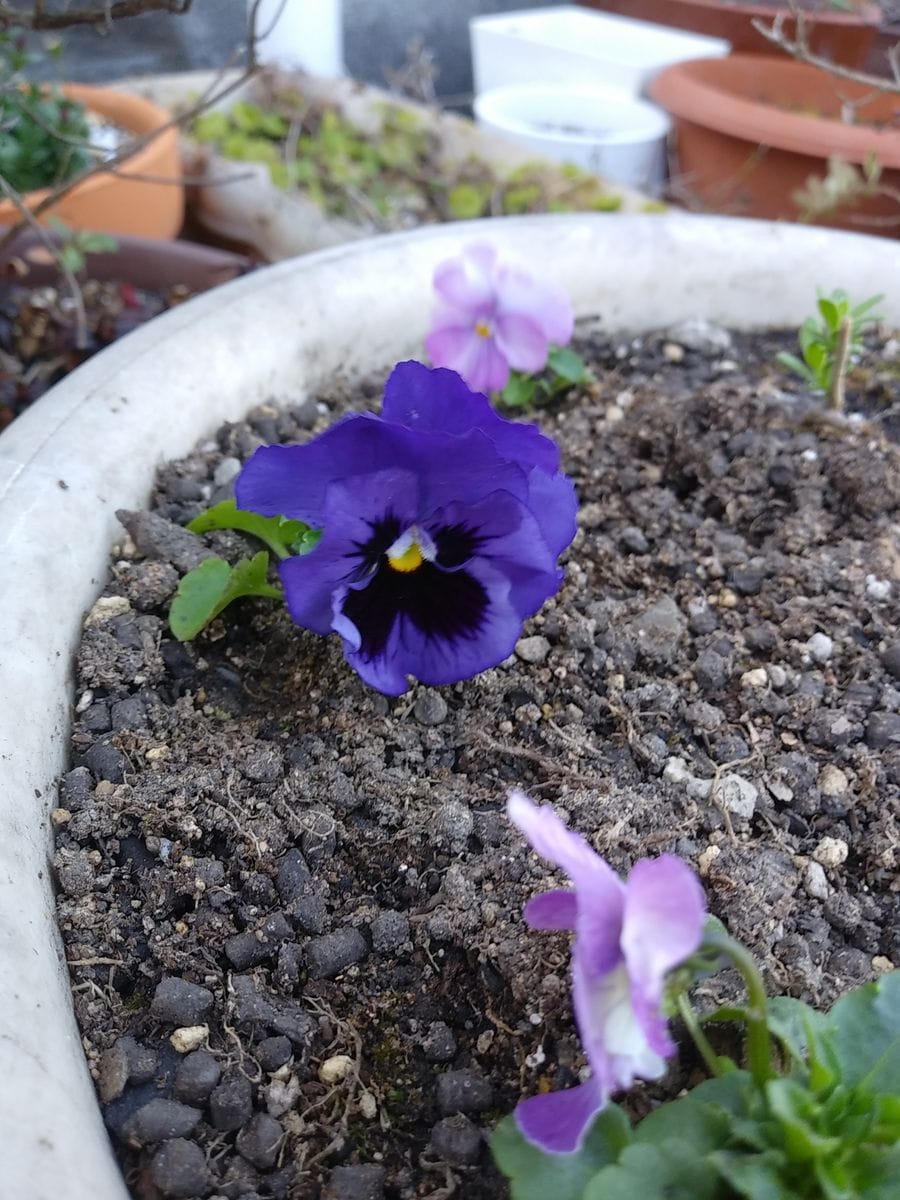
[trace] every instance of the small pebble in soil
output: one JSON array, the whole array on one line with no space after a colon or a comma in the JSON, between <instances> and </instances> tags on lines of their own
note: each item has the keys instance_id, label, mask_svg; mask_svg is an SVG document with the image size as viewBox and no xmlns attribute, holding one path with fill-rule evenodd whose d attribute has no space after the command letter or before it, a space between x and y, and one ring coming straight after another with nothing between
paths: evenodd
<instances>
[{"instance_id":1,"label":"small pebble in soil","mask_svg":"<svg viewBox=\"0 0 900 1200\"><path fill-rule=\"evenodd\" d=\"M198 1049L186 1055L176 1069L172 1093L174 1098L187 1104L203 1106L221 1079L221 1068L216 1058L206 1050Z\"/></svg>"},{"instance_id":2,"label":"small pebble in soil","mask_svg":"<svg viewBox=\"0 0 900 1200\"><path fill-rule=\"evenodd\" d=\"M210 1120L215 1128L224 1132L235 1131L245 1124L252 1114L252 1084L243 1074L232 1074L214 1088L209 1098Z\"/></svg>"},{"instance_id":3,"label":"small pebble in soil","mask_svg":"<svg viewBox=\"0 0 900 1200\"><path fill-rule=\"evenodd\" d=\"M347 1055L339 1054L330 1057L321 1063L318 1069L318 1076L321 1082L329 1086L333 1086L343 1081L351 1072L354 1068L354 1060Z\"/></svg>"},{"instance_id":4,"label":"small pebble in soil","mask_svg":"<svg viewBox=\"0 0 900 1200\"><path fill-rule=\"evenodd\" d=\"M330 1173L323 1200L384 1200L385 1169L377 1164L360 1164L356 1165L334 1167Z\"/></svg>"},{"instance_id":5,"label":"small pebble in soil","mask_svg":"<svg viewBox=\"0 0 900 1200\"><path fill-rule=\"evenodd\" d=\"M438 726L446 719L448 712L448 707L446 702L439 692L430 689L419 693L414 708L414 715L418 721L427 726Z\"/></svg>"},{"instance_id":6,"label":"small pebble in soil","mask_svg":"<svg viewBox=\"0 0 900 1200\"><path fill-rule=\"evenodd\" d=\"M516 642L515 653L518 658L527 663L536 664L543 662L549 654L551 647L547 638L540 635L522 637Z\"/></svg>"},{"instance_id":7,"label":"small pebble in soil","mask_svg":"<svg viewBox=\"0 0 900 1200\"><path fill-rule=\"evenodd\" d=\"M490 1108L493 1102L493 1090L489 1082L480 1075L468 1068L447 1072L438 1077L436 1093L438 1110L444 1115L451 1115L456 1113L475 1114L483 1112Z\"/></svg>"},{"instance_id":8,"label":"small pebble in soil","mask_svg":"<svg viewBox=\"0 0 900 1200\"><path fill-rule=\"evenodd\" d=\"M480 1131L466 1115L460 1113L444 1118L433 1127L431 1135L431 1142L434 1152L438 1157L452 1165L460 1166L471 1165L479 1160L482 1142L482 1136Z\"/></svg>"},{"instance_id":9,"label":"small pebble in soil","mask_svg":"<svg viewBox=\"0 0 900 1200\"><path fill-rule=\"evenodd\" d=\"M213 993L208 989L178 977L165 977L157 984L150 1007L150 1014L156 1021L179 1026L198 1025L209 1011L214 1001Z\"/></svg>"},{"instance_id":10,"label":"small pebble in soil","mask_svg":"<svg viewBox=\"0 0 900 1200\"><path fill-rule=\"evenodd\" d=\"M210 1184L210 1174L205 1155L200 1146L183 1138L177 1138L165 1142L157 1149L151 1162L150 1173L153 1183L163 1195L171 1200L189 1200L207 1195Z\"/></svg>"},{"instance_id":11,"label":"small pebble in soil","mask_svg":"<svg viewBox=\"0 0 900 1200\"><path fill-rule=\"evenodd\" d=\"M814 661L821 664L829 662L834 652L834 643L832 638L822 632L817 632L810 637L806 644L806 649Z\"/></svg>"},{"instance_id":12,"label":"small pebble in soil","mask_svg":"<svg viewBox=\"0 0 900 1200\"><path fill-rule=\"evenodd\" d=\"M282 1136L282 1128L278 1121L266 1113L255 1113L237 1134L236 1145L239 1153L260 1170L267 1170L273 1166L276 1160Z\"/></svg>"},{"instance_id":13,"label":"small pebble in soil","mask_svg":"<svg viewBox=\"0 0 900 1200\"><path fill-rule=\"evenodd\" d=\"M361 933L357 929L348 927L311 939L307 945L306 953L310 976L315 979L331 979L351 965L362 961L368 956L368 947Z\"/></svg>"},{"instance_id":14,"label":"small pebble in soil","mask_svg":"<svg viewBox=\"0 0 900 1200\"><path fill-rule=\"evenodd\" d=\"M813 859L822 866L828 868L837 868L846 862L849 852L848 843L842 839L828 836L820 839L813 851Z\"/></svg>"}]
</instances>

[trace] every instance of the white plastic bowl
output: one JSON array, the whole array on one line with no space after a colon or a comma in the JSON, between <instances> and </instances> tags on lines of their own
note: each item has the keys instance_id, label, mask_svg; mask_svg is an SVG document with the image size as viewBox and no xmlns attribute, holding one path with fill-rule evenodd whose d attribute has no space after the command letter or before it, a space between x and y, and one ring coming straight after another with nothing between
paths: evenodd
<instances>
[{"instance_id":1,"label":"white plastic bowl","mask_svg":"<svg viewBox=\"0 0 900 1200\"><path fill-rule=\"evenodd\" d=\"M531 149L537 154L578 165L613 182L632 187L651 195L659 195L666 175L666 140L671 120L661 108L633 96L621 89L588 84L525 84L492 89L477 96L473 105L478 123Z\"/></svg>"},{"instance_id":2,"label":"white plastic bowl","mask_svg":"<svg viewBox=\"0 0 900 1200\"><path fill-rule=\"evenodd\" d=\"M669 28L654 23L593 11L572 4L472 18L469 25L476 95L497 87L525 83L596 83L623 88L636 96L644 91L659 71L682 60L726 56L731 48L727 41Z\"/></svg>"}]
</instances>

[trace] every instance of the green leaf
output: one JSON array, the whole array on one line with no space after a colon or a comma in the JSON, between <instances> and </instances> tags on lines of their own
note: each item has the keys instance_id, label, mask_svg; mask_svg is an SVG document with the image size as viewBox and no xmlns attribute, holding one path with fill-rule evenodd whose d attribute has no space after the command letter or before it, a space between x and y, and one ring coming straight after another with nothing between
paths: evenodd
<instances>
[{"instance_id":1,"label":"green leaf","mask_svg":"<svg viewBox=\"0 0 900 1200\"><path fill-rule=\"evenodd\" d=\"M635 1141L660 1144L671 1139L690 1145L694 1153L699 1156L724 1146L728 1142L731 1124L729 1116L725 1109L714 1104L697 1101L693 1092L683 1098L660 1106L641 1121L635 1131Z\"/></svg>"},{"instance_id":2,"label":"green leaf","mask_svg":"<svg viewBox=\"0 0 900 1200\"><path fill-rule=\"evenodd\" d=\"M818 1106L808 1090L791 1079L779 1078L770 1081L766 1087L766 1096L772 1113L780 1125L785 1149L792 1163L807 1162L828 1157L840 1150L841 1140L838 1136L825 1136L817 1131Z\"/></svg>"},{"instance_id":3,"label":"green leaf","mask_svg":"<svg viewBox=\"0 0 900 1200\"><path fill-rule=\"evenodd\" d=\"M900 970L894 970L876 981L855 989L837 1001L828 1014L828 1026L832 1035L843 1084L848 1087L863 1085L873 1092L900 1093Z\"/></svg>"},{"instance_id":4,"label":"green leaf","mask_svg":"<svg viewBox=\"0 0 900 1200\"><path fill-rule=\"evenodd\" d=\"M486 210L489 197L489 185L478 186L470 183L460 183L453 187L447 195L447 208L452 219L470 219L482 216Z\"/></svg>"},{"instance_id":5,"label":"green leaf","mask_svg":"<svg viewBox=\"0 0 900 1200\"><path fill-rule=\"evenodd\" d=\"M784 1163L783 1157L774 1151L763 1154L748 1155L730 1151L720 1151L711 1155L709 1161L739 1196L747 1200L799 1200L799 1194L786 1186L781 1177L779 1169Z\"/></svg>"},{"instance_id":6,"label":"green leaf","mask_svg":"<svg viewBox=\"0 0 900 1200\"><path fill-rule=\"evenodd\" d=\"M872 309L884 300L884 294L877 294L862 302L850 310L850 314L856 323L867 314L871 313ZM873 314L867 317L867 322L873 322L881 319L877 315Z\"/></svg>"},{"instance_id":7,"label":"green leaf","mask_svg":"<svg viewBox=\"0 0 900 1200\"><path fill-rule=\"evenodd\" d=\"M597 1173L584 1189L583 1200L714 1200L725 1195L720 1181L703 1156L697 1156L695 1148L672 1138L658 1144L633 1144L625 1148L616 1164L605 1167ZM556 1193L545 1193L545 1200Z\"/></svg>"},{"instance_id":8,"label":"green leaf","mask_svg":"<svg viewBox=\"0 0 900 1200\"><path fill-rule=\"evenodd\" d=\"M233 568L224 560L217 557L206 559L182 578L170 607L169 628L178 641L190 641L232 602L240 597L254 595L281 599L282 591L266 582L269 559L267 551L261 551L251 558L241 560Z\"/></svg>"},{"instance_id":9,"label":"green leaf","mask_svg":"<svg viewBox=\"0 0 900 1200\"><path fill-rule=\"evenodd\" d=\"M221 502L200 514L189 523L187 528L196 533L205 533L214 530L233 529L248 533L262 541L281 559L289 557L291 553L301 553L309 551L292 551L291 547L313 531L305 523L279 516L265 517L255 513L239 509L232 498ZM308 549L315 548L313 543Z\"/></svg>"},{"instance_id":10,"label":"green leaf","mask_svg":"<svg viewBox=\"0 0 900 1200\"><path fill-rule=\"evenodd\" d=\"M500 394L500 400L503 405L512 408L527 408L533 406L539 382L532 376L513 371L510 375L508 382Z\"/></svg>"},{"instance_id":11,"label":"green leaf","mask_svg":"<svg viewBox=\"0 0 900 1200\"><path fill-rule=\"evenodd\" d=\"M616 1161L631 1137L629 1123L623 1112L616 1105L610 1105L597 1116L579 1153L562 1155L545 1153L527 1141L518 1130L513 1117L507 1117L499 1124L491 1140L491 1149L498 1167L509 1180L513 1200L582 1200L585 1186L600 1168Z\"/></svg>"},{"instance_id":12,"label":"green leaf","mask_svg":"<svg viewBox=\"0 0 900 1200\"><path fill-rule=\"evenodd\" d=\"M776 354L776 360L779 364L796 373L810 385L815 385L815 377L805 363L801 361L798 357L788 352L783 351Z\"/></svg>"},{"instance_id":13,"label":"green leaf","mask_svg":"<svg viewBox=\"0 0 900 1200\"><path fill-rule=\"evenodd\" d=\"M589 373L583 359L574 351L566 347L551 346L548 353L547 365L557 376L568 383L573 385L581 383L589 378Z\"/></svg>"},{"instance_id":14,"label":"green leaf","mask_svg":"<svg viewBox=\"0 0 900 1200\"><path fill-rule=\"evenodd\" d=\"M784 996L778 996L769 1000L767 1021L770 1031L779 1041L796 1064L806 1065L810 1044L827 1031L827 1018L821 1013L795 998Z\"/></svg>"}]
</instances>

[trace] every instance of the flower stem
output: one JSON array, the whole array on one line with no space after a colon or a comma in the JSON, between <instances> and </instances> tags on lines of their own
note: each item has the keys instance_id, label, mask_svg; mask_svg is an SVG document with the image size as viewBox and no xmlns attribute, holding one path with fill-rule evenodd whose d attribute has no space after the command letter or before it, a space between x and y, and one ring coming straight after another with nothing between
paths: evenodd
<instances>
[{"instance_id":1,"label":"flower stem","mask_svg":"<svg viewBox=\"0 0 900 1200\"><path fill-rule=\"evenodd\" d=\"M746 1012L748 1065L755 1084L761 1089L774 1075L772 1047L767 1021L767 999L763 980L752 955L743 945L722 932L708 935L707 943L730 959L743 978L749 1001Z\"/></svg>"},{"instance_id":2,"label":"flower stem","mask_svg":"<svg viewBox=\"0 0 900 1200\"><path fill-rule=\"evenodd\" d=\"M705 1034L685 992L681 992L676 999L679 1012L705 1064L713 1076L721 1076L723 1071L716 1054Z\"/></svg>"}]
</instances>

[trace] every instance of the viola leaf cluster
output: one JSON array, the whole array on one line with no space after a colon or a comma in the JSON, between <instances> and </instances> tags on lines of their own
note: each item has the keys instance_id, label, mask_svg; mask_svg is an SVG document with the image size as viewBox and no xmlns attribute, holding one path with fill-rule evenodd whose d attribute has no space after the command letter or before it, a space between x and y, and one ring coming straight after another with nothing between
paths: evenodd
<instances>
[{"instance_id":1,"label":"viola leaf cluster","mask_svg":"<svg viewBox=\"0 0 900 1200\"><path fill-rule=\"evenodd\" d=\"M570 348L554 346L548 351L546 370L537 375L511 370L508 381L499 396L500 403L507 408L528 409L547 402L565 393L574 386L588 384L594 377L579 354Z\"/></svg>"},{"instance_id":2,"label":"viola leaf cluster","mask_svg":"<svg viewBox=\"0 0 900 1200\"><path fill-rule=\"evenodd\" d=\"M265 550L244 558L233 565L218 556L207 558L182 578L170 607L169 628L179 641L192 640L227 607L237 599L250 596L283 599L283 590L268 580L270 556ZM218 530L234 529L251 535L264 543L278 559L309 553L319 541L321 533L302 522L275 515L267 517L239 509L233 499L221 502L197 516L186 527L193 532L200 534Z\"/></svg>"},{"instance_id":3,"label":"viola leaf cluster","mask_svg":"<svg viewBox=\"0 0 900 1200\"><path fill-rule=\"evenodd\" d=\"M818 1200L892 1200L900 1194L900 970L847 993L825 1015L788 996L766 1000L760 975L748 953L710 919L697 950L685 953L696 917L683 915L689 893L666 884L674 926L666 930L664 893L647 886L646 870L663 859L636 863L627 884L613 887L600 858L549 809L539 809L514 792L508 812L540 854L565 867L575 890L543 893L526 905L525 917L534 927L574 928L573 987L576 1017L592 1076L578 1088L531 1097L497 1128L492 1147L496 1161L510 1182L513 1200L635 1200ZM646 965L654 962L666 971L669 1003L674 999L714 1076L631 1126L623 1110L604 1100L617 1074L621 1091L630 1076L658 1077L648 1056L648 1034L663 1032L664 999L651 988L652 1010L647 1012ZM692 970L705 972L724 957L737 967L747 983L748 1003L707 1014L704 1024L739 1022L745 1025L747 1069L713 1051L686 996ZM590 1094L605 1101L577 1138L572 1137L576 1097ZM634 888L632 907L662 917L658 924L643 919L628 932L629 891ZM610 1005L610 982L618 971L630 982Z\"/></svg>"}]
</instances>

